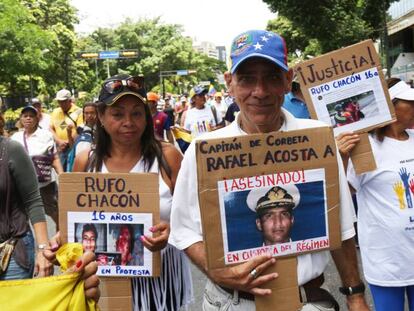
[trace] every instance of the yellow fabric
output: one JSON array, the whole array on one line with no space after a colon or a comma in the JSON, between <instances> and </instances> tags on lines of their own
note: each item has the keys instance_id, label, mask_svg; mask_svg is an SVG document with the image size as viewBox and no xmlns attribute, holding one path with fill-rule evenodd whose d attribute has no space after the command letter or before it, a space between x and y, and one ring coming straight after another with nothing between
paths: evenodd
<instances>
[{"instance_id":1,"label":"yellow fabric","mask_svg":"<svg viewBox=\"0 0 414 311\"><path fill-rule=\"evenodd\" d=\"M9 281L0 281L0 310L17 311L23 310L38 311L88 311L99 310L96 304L93 300L86 300L84 293L84 283L80 278L79 273L71 273L62 275L43 278ZM61 250L60 258L65 260L73 261L75 255L79 254L78 249L80 244L76 243L71 243L65 246L65 251L69 252L66 256Z\"/></svg>"},{"instance_id":2,"label":"yellow fabric","mask_svg":"<svg viewBox=\"0 0 414 311\"><path fill-rule=\"evenodd\" d=\"M56 258L57 260L60 264L61 271L64 272L70 267L75 265L76 261L82 256L83 252L83 246L79 243L68 243L60 247L56 254Z\"/></svg>"},{"instance_id":3,"label":"yellow fabric","mask_svg":"<svg viewBox=\"0 0 414 311\"><path fill-rule=\"evenodd\" d=\"M51 115L51 122L58 137L63 140L67 141L68 137L66 127L67 129L68 124L74 124L72 120L68 116L64 114L61 107L54 109ZM72 105L68 112L72 119L76 121L78 127L83 124L83 118L82 109L73 104ZM76 132L76 126L72 130L72 137Z\"/></svg>"},{"instance_id":4,"label":"yellow fabric","mask_svg":"<svg viewBox=\"0 0 414 311\"><path fill-rule=\"evenodd\" d=\"M181 139L186 142L189 143L191 143L192 139L192 135L187 132L179 128L175 127L171 129L173 130L172 131L173 135L174 136L176 140Z\"/></svg>"}]
</instances>

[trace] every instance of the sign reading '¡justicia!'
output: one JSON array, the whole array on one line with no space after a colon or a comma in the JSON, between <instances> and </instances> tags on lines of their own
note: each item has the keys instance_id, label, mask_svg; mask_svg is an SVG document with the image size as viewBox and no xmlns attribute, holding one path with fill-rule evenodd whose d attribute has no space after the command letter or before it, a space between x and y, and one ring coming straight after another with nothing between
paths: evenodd
<instances>
[{"instance_id":1,"label":"sign reading '\u00a1justicia!'","mask_svg":"<svg viewBox=\"0 0 414 311\"><path fill-rule=\"evenodd\" d=\"M213 171L256 166L259 164L269 165L278 163L299 162L306 162L322 158L335 157L335 147L328 144L321 149L310 145L310 138L306 135L296 135L285 137L279 137L273 134L269 134L265 139L251 139L247 141L236 137L231 141L222 141L219 143L211 143L208 141L200 141L198 145L198 151L204 155L212 155L205 157L205 162L208 173ZM255 149L261 149L266 148L265 153L261 152L254 155L252 152L242 152L248 148Z\"/></svg>"},{"instance_id":2,"label":"sign reading '\u00a1justicia!'","mask_svg":"<svg viewBox=\"0 0 414 311\"><path fill-rule=\"evenodd\" d=\"M295 67L296 72L300 77L305 86L314 84L318 84L331 78L338 76L349 75L355 72L358 72L371 67L378 65L377 54L372 52L373 45L365 45L363 49L359 49L354 53L342 53L332 54L328 61L326 58L320 63L306 62Z\"/></svg>"}]
</instances>

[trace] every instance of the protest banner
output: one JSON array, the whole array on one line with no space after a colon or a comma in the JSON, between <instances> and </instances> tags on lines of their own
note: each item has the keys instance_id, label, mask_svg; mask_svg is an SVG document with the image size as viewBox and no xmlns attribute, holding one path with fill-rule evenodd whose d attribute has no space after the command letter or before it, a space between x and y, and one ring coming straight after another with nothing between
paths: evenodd
<instances>
[{"instance_id":1,"label":"protest banner","mask_svg":"<svg viewBox=\"0 0 414 311\"><path fill-rule=\"evenodd\" d=\"M304 98L312 118L323 121L333 127L335 136L341 133L351 131L359 133L365 133L375 128L387 125L395 120L394 108L390 99L378 55L371 39L337 50L298 64L294 69L301 87ZM364 137L357 148L351 152L351 159L358 173L374 170L376 166L368 140Z\"/></svg>"},{"instance_id":2,"label":"protest banner","mask_svg":"<svg viewBox=\"0 0 414 311\"><path fill-rule=\"evenodd\" d=\"M64 173L59 176L59 223L62 236L64 242L80 242L86 250L95 252L98 268L97 274L101 276L122 277L140 277L160 276L160 253L147 250L143 245L140 239L142 235L154 236L149 229L155 224L159 222L159 203L158 174L113 174L91 173Z\"/></svg>"},{"instance_id":3,"label":"protest banner","mask_svg":"<svg viewBox=\"0 0 414 311\"><path fill-rule=\"evenodd\" d=\"M303 130L252 135L197 141L196 148L199 202L208 269L222 268L247 261L256 256L264 254L271 254L276 257L292 257L306 253L337 248L341 245L339 218L339 201L338 170L334 137L330 126ZM294 297L286 310L298 304L298 294L296 272L296 260L278 259L278 263L285 263L283 272L296 284L276 284L271 299L261 300L261 307L276 299L282 306L287 304L281 297ZM266 220L274 215L285 222L284 229L274 231Z\"/></svg>"}]
</instances>

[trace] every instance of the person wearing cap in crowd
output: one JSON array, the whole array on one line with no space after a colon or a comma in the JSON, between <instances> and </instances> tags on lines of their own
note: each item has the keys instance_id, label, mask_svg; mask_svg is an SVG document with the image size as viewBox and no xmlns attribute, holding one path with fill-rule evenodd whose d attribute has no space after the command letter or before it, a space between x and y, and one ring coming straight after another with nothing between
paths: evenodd
<instances>
[{"instance_id":1,"label":"person wearing cap in crowd","mask_svg":"<svg viewBox=\"0 0 414 311\"><path fill-rule=\"evenodd\" d=\"M180 125L181 123L182 117L184 113L188 108L187 103L187 97L185 96L181 96L179 101L177 105L174 107L176 108L175 111L176 117L175 124Z\"/></svg>"},{"instance_id":2,"label":"person wearing cap in crowd","mask_svg":"<svg viewBox=\"0 0 414 311\"><path fill-rule=\"evenodd\" d=\"M376 311L394 310L403 311L405 302L405 294L408 298L409 310L414 310L414 271L410 264L414 256L413 238L414 200L414 130L410 129L414 126L414 90L403 81L396 78L391 78L387 80L390 97L395 109L396 122L370 131L369 139L376 165L376 170L360 174L355 172L352 162L348 160L351 151L360 140L359 135L349 132L338 135L338 147L345 164L348 164L347 175L349 183L356 194L358 205L358 231L362 262L365 278L369 284Z\"/></svg>"},{"instance_id":3,"label":"person wearing cap in crowd","mask_svg":"<svg viewBox=\"0 0 414 311\"><path fill-rule=\"evenodd\" d=\"M170 120L168 116L165 112L157 110L157 107L159 99L159 95L153 92L147 92L147 102L149 106L152 116L154 127L155 133L160 140L164 140L164 130L166 135L167 139L170 143L174 144L174 140L171 131L170 127L174 125L170 123Z\"/></svg>"},{"instance_id":4,"label":"person wearing cap in crowd","mask_svg":"<svg viewBox=\"0 0 414 311\"><path fill-rule=\"evenodd\" d=\"M282 243L290 242L290 233L294 223L293 210L297 205L292 195L284 188L277 186L270 188L262 197L260 197L255 205L255 211L257 215L256 222L256 226L259 231L262 232L264 245L272 245ZM254 195L254 189L249 194ZM294 186L288 185L291 189Z\"/></svg>"},{"instance_id":5,"label":"person wearing cap in crowd","mask_svg":"<svg viewBox=\"0 0 414 311\"><path fill-rule=\"evenodd\" d=\"M287 50L284 40L278 35L272 32L252 29L237 36L232 43L231 52L230 72L225 73L225 78L229 91L241 109L235 121L225 128L203 135L203 139L223 138L256 133L268 133L274 131L287 131L326 126L326 124L316 120L298 119L281 107L286 93L290 90L292 71L287 64ZM174 193L171 223L170 243L185 251L197 267L208 276L203 303L203 310L212 310L218 306L226 306L226 310L255 310L255 295L265 296L271 294L271 290L266 286L268 282L278 277L277 273L266 273L266 268L276 264L276 259L268 255L257 256L242 264L219 269L208 269L202 231L198 193L193 189L198 189L197 169L195 149L195 138L185 154L175 187L180 190ZM347 294L347 303L350 310L368 310L363 291L358 269L355 245L353 237L355 233L353 225L355 215L342 163L338 157L340 201L340 215L342 243L341 248L331 252ZM322 251L298 256L298 283L307 293L310 288L317 291L323 282L323 273L329 263L329 252ZM317 310L314 303L307 302L302 310ZM302 292L302 301L312 301L315 297L304 297ZM334 306L323 310L334 310Z\"/></svg>"},{"instance_id":6,"label":"person wearing cap in crowd","mask_svg":"<svg viewBox=\"0 0 414 311\"><path fill-rule=\"evenodd\" d=\"M214 100L213 104L216 110L220 115L221 113L222 120L222 124L224 123L224 119L227 109L228 108L226 104L222 99L222 93L220 92L216 92L214 95Z\"/></svg>"},{"instance_id":7,"label":"person wearing cap in crowd","mask_svg":"<svg viewBox=\"0 0 414 311\"><path fill-rule=\"evenodd\" d=\"M38 113L39 122L39 126L41 129L48 130L49 132L51 119L50 115L42 111L42 103L38 98L34 98L32 99L31 100L31 105L36 108L36 109Z\"/></svg>"},{"instance_id":8,"label":"person wearing cap in crowd","mask_svg":"<svg viewBox=\"0 0 414 311\"><path fill-rule=\"evenodd\" d=\"M174 124L175 118L175 110L173 104L173 99L170 94L168 94L164 101L164 106L162 111L167 115L169 120L169 124L172 126Z\"/></svg>"},{"instance_id":9,"label":"person wearing cap in crowd","mask_svg":"<svg viewBox=\"0 0 414 311\"><path fill-rule=\"evenodd\" d=\"M75 160L74 171L92 171L106 173L154 173L158 175L159 184L160 208L160 221L149 230L156 235L141 235L140 240L144 246L151 251L161 251L162 264L160 277L148 278L132 278L133 300L134 310L178 310L191 302L192 290L191 276L189 263L184 253L176 248L168 244L169 224L172 196L174 192L176 179L181 163L182 155L173 145L157 139L154 133L153 120L146 96L143 77L135 77L125 74L120 74L107 79L103 84L99 95L98 112L98 119L96 135L96 144L92 150L81 153ZM132 246L131 252L136 253Z\"/></svg>"},{"instance_id":10,"label":"person wearing cap in crowd","mask_svg":"<svg viewBox=\"0 0 414 311\"><path fill-rule=\"evenodd\" d=\"M83 124L82 109L72 103L72 95L70 91L65 89L63 89L57 92L55 100L57 100L59 107L52 111L50 129L53 135L57 145L61 163L65 170L67 166L67 159L71 148L70 141L70 137L74 141L77 135L77 127Z\"/></svg>"},{"instance_id":11,"label":"person wearing cap in crowd","mask_svg":"<svg viewBox=\"0 0 414 311\"><path fill-rule=\"evenodd\" d=\"M309 113L300 85L297 80L296 75L291 84L291 91L285 95L283 104L283 108L288 111L297 118L309 119L310 117Z\"/></svg>"},{"instance_id":12,"label":"person wearing cap in crowd","mask_svg":"<svg viewBox=\"0 0 414 311\"><path fill-rule=\"evenodd\" d=\"M208 91L201 86L197 85L191 90L190 95L191 101L195 102L194 103L194 108L189 109L186 114L184 125L184 129L185 129L192 134L193 138L197 137L202 134L208 132L213 131L221 127L222 127L222 118L220 113L216 110L214 106L206 106L206 95Z\"/></svg>"},{"instance_id":13,"label":"person wearing cap in crowd","mask_svg":"<svg viewBox=\"0 0 414 311\"><path fill-rule=\"evenodd\" d=\"M41 129L39 123L38 110L33 106L30 105L23 108L21 112L20 121L23 127L23 131L16 132L12 135L11 139L20 143L24 148L29 156L31 157L35 167L38 178L40 194L43 202L46 214L50 216L58 228L58 213L56 176L52 171L52 167L58 175L62 173L63 169L57 152L57 148L52 134L49 130Z\"/></svg>"}]
</instances>

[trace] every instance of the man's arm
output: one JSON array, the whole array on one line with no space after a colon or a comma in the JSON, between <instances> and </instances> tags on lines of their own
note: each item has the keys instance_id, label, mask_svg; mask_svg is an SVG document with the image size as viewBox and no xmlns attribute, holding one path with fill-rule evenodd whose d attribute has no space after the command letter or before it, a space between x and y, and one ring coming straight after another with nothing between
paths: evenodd
<instances>
[{"instance_id":1,"label":"man's arm","mask_svg":"<svg viewBox=\"0 0 414 311\"><path fill-rule=\"evenodd\" d=\"M357 259L355 243L354 238L352 238L342 242L342 248L332 251L331 250L331 254L340 276L344 287L353 287L358 285L362 282L360 278ZM369 310L365 300L364 294L355 294L347 296L347 306L350 311L359 310Z\"/></svg>"},{"instance_id":2,"label":"man's arm","mask_svg":"<svg viewBox=\"0 0 414 311\"><path fill-rule=\"evenodd\" d=\"M271 289L259 288L266 283L278 277L278 273L262 274L268 267L276 263L276 259L268 255L259 256L239 265L230 267L208 270L207 265L205 250L203 242L198 242L185 249L185 252L195 265L216 284L228 288L249 292L255 295L262 296L271 295ZM257 272L258 278L253 277L251 272L254 268Z\"/></svg>"}]
</instances>

